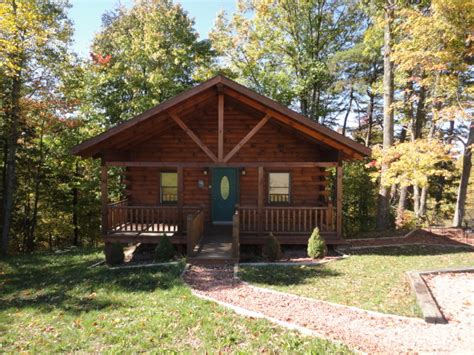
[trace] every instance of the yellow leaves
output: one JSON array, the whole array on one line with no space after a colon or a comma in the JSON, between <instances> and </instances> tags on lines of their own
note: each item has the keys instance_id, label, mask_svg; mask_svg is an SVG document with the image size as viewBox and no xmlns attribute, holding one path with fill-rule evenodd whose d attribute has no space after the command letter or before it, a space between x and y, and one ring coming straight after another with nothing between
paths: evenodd
<instances>
[{"instance_id":1,"label":"yellow leaves","mask_svg":"<svg viewBox=\"0 0 474 355\"><path fill-rule=\"evenodd\" d=\"M409 186L414 185L422 187L427 186L429 176L447 176L451 173L439 166L440 162L452 160L450 153L451 146L442 143L434 139L418 139L418 140L397 144L387 149L383 149L377 146L373 150L373 156L376 160L370 165L375 167L379 170L373 174L374 178L381 178L381 184L387 187L397 183L401 186ZM383 174L381 174L382 167L384 168Z\"/></svg>"}]
</instances>

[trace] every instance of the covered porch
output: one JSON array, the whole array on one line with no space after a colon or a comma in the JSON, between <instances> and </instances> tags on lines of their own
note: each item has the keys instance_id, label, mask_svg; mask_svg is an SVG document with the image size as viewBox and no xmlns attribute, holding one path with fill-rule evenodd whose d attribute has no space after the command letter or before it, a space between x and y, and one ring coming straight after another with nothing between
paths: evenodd
<instances>
[{"instance_id":1,"label":"covered porch","mask_svg":"<svg viewBox=\"0 0 474 355\"><path fill-rule=\"evenodd\" d=\"M133 162L108 161L102 165L101 181L103 222L102 229L104 242L157 244L162 236L168 236L173 244L185 249L188 256L195 256L199 249L199 243L204 240L206 233L211 235L214 242L220 237L223 243L231 243L232 255L238 257L241 245L259 245L264 243L265 238L271 231L282 244L306 244L313 229L317 226L328 244L342 244L342 164L326 162L309 162L288 164L294 168L304 168L319 169L336 168L335 190L327 199L325 205L311 206L285 205L269 205L266 197L268 192L265 186L266 171L279 170L286 164L271 163L258 165L248 164L238 168L256 169L256 205L236 203L234 210L234 214L227 228L220 229L217 235L214 230L210 211L212 203L196 205L187 204L183 193L185 186L184 172L193 169L213 169L209 164L176 164L174 168L168 164L160 165L155 162L140 162L140 167L147 166L177 172L177 189L176 203L172 205L138 205L127 199L114 203L109 203L108 193L109 187L109 167L114 166L129 167L138 164Z\"/></svg>"}]
</instances>

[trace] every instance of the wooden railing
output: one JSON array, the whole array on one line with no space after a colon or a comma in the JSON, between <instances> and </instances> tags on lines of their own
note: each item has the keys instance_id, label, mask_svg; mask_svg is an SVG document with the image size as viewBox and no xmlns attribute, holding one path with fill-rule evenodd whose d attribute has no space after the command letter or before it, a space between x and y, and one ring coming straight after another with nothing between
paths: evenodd
<instances>
[{"instance_id":1,"label":"wooden railing","mask_svg":"<svg viewBox=\"0 0 474 355\"><path fill-rule=\"evenodd\" d=\"M321 232L333 232L336 230L335 217L335 208L331 206L325 207L275 207L267 206L262 208L260 217L257 206L240 206L238 210L240 217L240 231L246 233L259 233L259 226L262 232L305 234L310 233L315 227L319 228Z\"/></svg>"},{"instance_id":2,"label":"wooden railing","mask_svg":"<svg viewBox=\"0 0 474 355\"><path fill-rule=\"evenodd\" d=\"M142 232L172 234L179 232L185 232L186 227L185 218L189 213L195 212L200 208L195 206L186 206L180 209L178 206L129 206L125 200L121 202L108 205L107 224L109 232Z\"/></svg>"},{"instance_id":3,"label":"wooden railing","mask_svg":"<svg viewBox=\"0 0 474 355\"><path fill-rule=\"evenodd\" d=\"M196 246L199 242L203 234L204 230L204 211L205 210L201 209L192 214L187 215L187 237L186 241L187 247L187 256L194 256L194 250Z\"/></svg>"},{"instance_id":4,"label":"wooden railing","mask_svg":"<svg viewBox=\"0 0 474 355\"><path fill-rule=\"evenodd\" d=\"M240 222L239 209L237 208L234 215L233 214L232 227L232 254L233 258L239 258L240 256Z\"/></svg>"}]
</instances>

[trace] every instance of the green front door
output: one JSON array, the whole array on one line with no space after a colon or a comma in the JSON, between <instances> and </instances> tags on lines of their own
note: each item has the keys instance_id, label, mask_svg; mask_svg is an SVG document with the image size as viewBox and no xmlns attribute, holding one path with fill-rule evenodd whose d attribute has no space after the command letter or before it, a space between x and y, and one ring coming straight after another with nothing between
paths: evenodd
<instances>
[{"instance_id":1,"label":"green front door","mask_svg":"<svg viewBox=\"0 0 474 355\"><path fill-rule=\"evenodd\" d=\"M238 168L214 168L212 171L212 188L211 192L212 198L212 222L218 224L231 222L235 210L235 206L238 202L239 186L238 187L239 178Z\"/></svg>"}]
</instances>

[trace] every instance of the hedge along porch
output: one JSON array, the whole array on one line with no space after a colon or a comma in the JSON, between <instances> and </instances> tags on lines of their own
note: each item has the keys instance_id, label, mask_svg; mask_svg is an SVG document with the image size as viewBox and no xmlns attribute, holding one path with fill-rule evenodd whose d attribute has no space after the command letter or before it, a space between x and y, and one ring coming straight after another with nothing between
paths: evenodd
<instances>
[{"instance_id":1,"label":"hedge along porch","mask_svg":"<svg viewBox=\"0 0 474 355\"><path fill-rule=\"evenodd\" d=\"M206 244L227 250L238 258L239 244L262 244L266 234L273 232L282 244L306 244L312 229L318 226L329 245L342 243L342 161L362 158L370 154L370 149L222 76L217 76L75 147L73 153L85 158L101 158L102 231L105 242L140 243L157 243L163 234L170 235L173 243L187 246L188 255L193 255ZM123 167L124 200L113 203L108 202L108 167ZM328 168L336 168L336 198L333 202L327 187Z\"/></svg>"}]
</instances>

